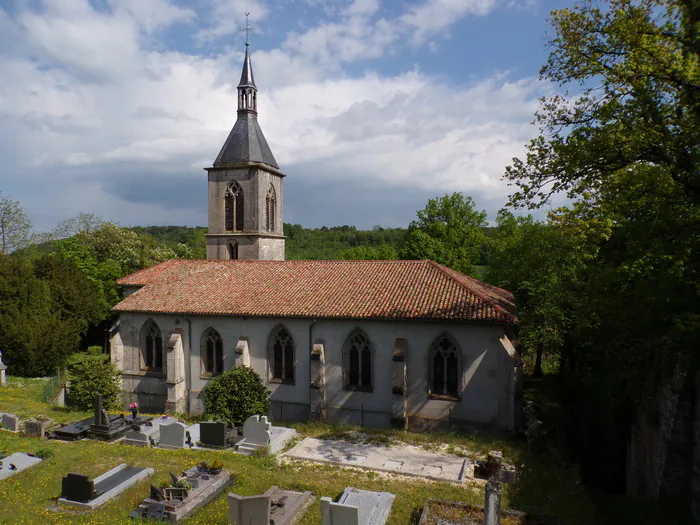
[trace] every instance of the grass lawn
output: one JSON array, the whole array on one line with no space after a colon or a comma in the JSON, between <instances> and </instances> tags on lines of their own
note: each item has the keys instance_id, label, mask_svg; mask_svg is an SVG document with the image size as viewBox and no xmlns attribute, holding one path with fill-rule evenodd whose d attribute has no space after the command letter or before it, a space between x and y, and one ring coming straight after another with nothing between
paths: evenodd
<instances>
[{"instance_id":1,"label":"grass lawn","mask_svg":"<svg viewBox=\"0 0 700 525\"><path fill-rule=\"evenodd\" d=\"M218 457L235 480L231 491L244 495L262 493L273 484L285 489L313 492L316 497L325 496L338 497L346 486L394 493L396 497L388 523L394 525L413 523L427 498L445 499L482 504L484 491L480 484L470 483L461 485L388 475L367 470L338 468L331 465L302 462L279 462L275 457L246 457L229 452L149 449L86 440L70 443L31 439L0 431L0 453L5 454L20 451L34 453L41 449L51 449L53 456L36 466L0 482L0 523L27 524L103 524L130 523L128 516L148 494L148 485L168 479L168 472L178 473L204 460L211 461ZM519 472L517 485L504 489L503 506L544 514L556 515L569 524L596 524L595 507L574 471L557 464L549 457L532 455L520 441L495 439L473 434L443 433L407 433L397 430L363 430L367 439L375 443L407 442L458 454L481 453L494 448L503 450L506 460L516 465ZM155 474L96 511L84 514L57 512L48 508L60 494L62 476L71 471L96 476L123 462L156 469ZM52 408L42 402L42 380L21 380L10 378L10 387L0 389L0 410L26 417L42 414L62 422L79 419L89 414ZM318 423L299 423L294 425L303 436L358 439L358 429ZM185 523L229 524L226 498L223 494ZM320 524L320 507L317 499L302 519L301 525Z\"/></svg>"}]
</instances>

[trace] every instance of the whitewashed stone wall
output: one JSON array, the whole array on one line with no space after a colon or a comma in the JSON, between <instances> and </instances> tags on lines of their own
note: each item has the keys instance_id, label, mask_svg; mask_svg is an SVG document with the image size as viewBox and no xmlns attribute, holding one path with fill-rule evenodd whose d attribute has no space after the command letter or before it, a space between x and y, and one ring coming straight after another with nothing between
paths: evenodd
<instances>
[{"instance_id":1,"label":"whitewashed stone wall","mask_svg":"<svg viewBox=\"0 0 700 525\"><path fill-rule=\"evenodd\" d=\"M405 339L406 390L405 409L411 427L426 428L451 425L455 428L472 423L513 429L515 420L516 377L518 360L503 327L495 325L458 323L384 321L318 320L314 325L311 319L253 318L215 316L177 316L122 313L120 331L123 350L124 388L127 399L140 396L161 396L165 406L167 372L157 377L140 371L140 353L138 339L141 326L151 317L163 332L164 344L175 330L180 330L185 358L185 373L188 410L196 414L204 410L202 391L210 379L202 376L200 341L205 330L211 326L218 331L224 343L224 369L235 367L236 348L241 340L246 340L251 367L269 381L268 342L271 331L280 323L288 329L295 341L295 384L268 383L272 401L270 415L274 419L307 419L311 401L311 344L324 344L325 409L328 419L379 427L390 425L394 411L393 376L395 367L392 356L397 339ZM429 376L429 350L436 338L447 332L459 343L462 357L462 393L459 402L431 398L428 394ZM342 347L347 337L356 328L362 329L371 340L373 347L373 392L348 391L344 388Z\"/></svg>"}]
</instances>

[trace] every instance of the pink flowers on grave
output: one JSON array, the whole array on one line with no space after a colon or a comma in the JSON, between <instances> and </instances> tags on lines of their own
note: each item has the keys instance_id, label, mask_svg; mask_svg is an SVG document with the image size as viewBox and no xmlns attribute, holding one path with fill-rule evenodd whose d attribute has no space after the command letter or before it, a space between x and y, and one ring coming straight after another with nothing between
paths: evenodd
<instances>
[{"instance_id":1,"label":"pink flowers on grave","mask_svg":"<svg viewBox=\"0 0 700 525\"><path fill-rule=\"evenodd\" d=\"M139 404L136 402L134 402L130 404L129 407L131 410L135 410L139 408Z\"/></svg>"}]
</instances>

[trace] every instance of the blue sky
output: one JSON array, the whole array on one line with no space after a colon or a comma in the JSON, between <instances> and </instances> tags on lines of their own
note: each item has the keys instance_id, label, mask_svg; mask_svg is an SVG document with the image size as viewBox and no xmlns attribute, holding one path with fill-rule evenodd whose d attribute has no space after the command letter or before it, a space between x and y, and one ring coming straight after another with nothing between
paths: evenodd
<instances>
[{"instance_id":1,"label":"blue sky","mask_svg":"<svg viewBox=\"0 0 700 525\"><path fill-rule=\"evenodd\" d=\"M249 10L255 31L251 38L261 126L285 174L284 220L310 227L350 224L363 228L407 225L430 198L457 190L471 196L492 221L510 191L501 178L505 167L539 131L531 125L539 97L553 94L560 88L538 81L538 71L546 59L547 16L551 10L568 7L572 2L537 0L0 0L0 191L20 201L38 231L49 231L61 220L90 211L125 225L175 224L206 225L206 173L236 119L236 87L244 48L243 13Z\"/></svg>"}]
</instances>

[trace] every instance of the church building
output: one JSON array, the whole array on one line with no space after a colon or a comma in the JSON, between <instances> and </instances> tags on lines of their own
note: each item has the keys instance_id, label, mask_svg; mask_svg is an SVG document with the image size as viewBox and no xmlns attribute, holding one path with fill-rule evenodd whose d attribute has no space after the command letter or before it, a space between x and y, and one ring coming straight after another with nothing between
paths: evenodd
<instances>
[{"instance_id":1,"label":"church building","mask_svg":"<svg viewBox=\"0 0 700 525\"><path fill-rule=\"evenodd\" d=\"M201 413L205 410L203 392L211 378L234 367L249 366L259 373L271 392L270 416L276 420L324 419L368 426L406 425L411 428L457 428L483 425L512 430L516 424L520 361L513 344L517 318L512 294L430 261L286 261L283 228L283 184L285 179L257 121L258 94L247 44L238 93L238 118L208 174L208 215L207 260L169 260L120 279L125 298L113 308L120 318L110 337L111 360L121 371L124 403L139 402L144 411Z\"/></svg>"}]
</instances>

